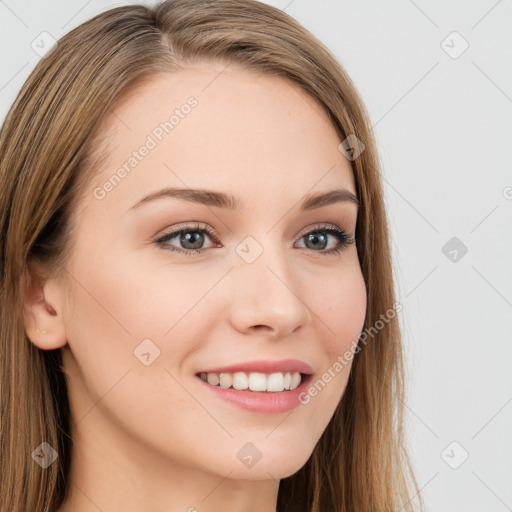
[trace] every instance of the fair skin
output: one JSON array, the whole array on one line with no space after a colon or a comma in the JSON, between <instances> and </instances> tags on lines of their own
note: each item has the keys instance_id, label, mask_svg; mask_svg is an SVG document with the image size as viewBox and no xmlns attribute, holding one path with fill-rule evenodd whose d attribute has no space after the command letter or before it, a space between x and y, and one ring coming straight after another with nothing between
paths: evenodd
<instances>
[{"instance_id":1,"label":"fair skin","mask_svg":"<svg viewBox=\"0 0 512 512\"><path fill-rule=\"evenodd\" d=\"M61 281L51 277L27 302L26 330L32 342L43 350L62 348L70 398L74 447L69 496L58 512L118 511L133 512L275 512L280 479L296 473L307 461L344 393L351 366L347 365L310 402L284 414L252 413L213 396L196 375L201 369L260 359L274 360L297 358L313 367L313 383L343 354L362 331L366 309L366 290L354 242L344 247L337 237L323 230L324 246L305 237L321 223L354 234L358 205L341 201L302 212L298 209L305 196L341 188L356 193L350 163L338 149L340 138L318 103L284 79L237 68L211 64L158 76L116 105L102 127L113 134L112 152L88 191L84 189L75 217L74 246ZM93 195L145 141L147 136L192 95L199 104L100 201ZM232 194L244 205L239 211L172 198L162 198L131 209L142 197L166 187L204 189ZM197 255L175 235L164 242L190 253L175 253L154 242L172 229L196 222L216 230L217 241L204 232L203 254ZM132 352L147 337L160 349L160 356L146 367ZM250 265L235 250L250 235L263 251ZM252 468L241 463L236 453L250 441L263 455ZM340 254L326 252L341 245Z\"/></svg>"}]
</instances>

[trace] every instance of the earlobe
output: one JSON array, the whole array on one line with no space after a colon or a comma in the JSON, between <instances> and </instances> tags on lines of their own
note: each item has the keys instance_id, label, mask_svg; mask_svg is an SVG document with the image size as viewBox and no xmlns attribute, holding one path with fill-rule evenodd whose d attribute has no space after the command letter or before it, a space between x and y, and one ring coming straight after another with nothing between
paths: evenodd
<instances>
[{"instance_id":1,"label":"earlobe","mask_svg":"<svg viewBox=\"0 0 512 512\"><path fill-rule=\"evenodd\" d=\"M27 283L24 308L24 324L27 335L32 343L39 348L45 350L50 350L59 348L65 345L67 342L62 316L62 312L59 313L52 305L48 288L53 288L52 283L41 278L41 274L29 268L27 274Z\"/></svg>"}]
</instances>

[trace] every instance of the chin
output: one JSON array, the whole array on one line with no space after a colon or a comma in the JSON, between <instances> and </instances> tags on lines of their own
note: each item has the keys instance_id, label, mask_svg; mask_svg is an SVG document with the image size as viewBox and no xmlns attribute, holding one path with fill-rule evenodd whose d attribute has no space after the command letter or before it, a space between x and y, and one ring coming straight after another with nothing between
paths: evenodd
<instances>
[{"instance_id":1,"label":"chin","mask_svg":"<svg viewBox=\"0 0 512 512\"><path fill-rule=\"evenodd\" d=\"M267 453L262 450L261 457L251 465L247 465L237 459L237 463L235 468L226 468L232 471L230 477L248 480L267 480L271 478L278 480L289 477L301 469L306 463L311 453L303 453L292 446L282 446L282 449L275 450L269 449L272 453Z\"/></svg>"},{"instance_id":2,"label":"chin","mask_svg":"<svg viewBox=\"0 0 512 512\"><path fill-rule=\"evenodd\" d=\"M278 465L266 463L265 465L261 460L251 468L245 467L237 467L231 471L229 478L243 480L267 480L271 479L280 480L288 477L294 474L302 468L307 461L296 461L296 463L285 463Z\"/></svg>"}]
</instances>

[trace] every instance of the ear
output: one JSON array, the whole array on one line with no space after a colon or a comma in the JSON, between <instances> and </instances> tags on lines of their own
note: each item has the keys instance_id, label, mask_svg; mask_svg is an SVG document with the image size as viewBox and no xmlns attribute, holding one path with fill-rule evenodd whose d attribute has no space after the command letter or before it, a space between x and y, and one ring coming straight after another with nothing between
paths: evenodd
<instances>
[{"instance_id":1,"label":"ear","mask_svg":"<svg viewBox=\"0 0 512 512\"><path fill-rule=\"evenodd\" d=\"M32 343L39 348L45 350L50 350L62 347L67 344L67 339L64 327L61 308L57 306L60 288L57 282L43 278L43 274L41 267L34 263L30 263L27 270L27 286L25 291L24 314L24 324L27 335Z\"/></svg>"}]
</instances>

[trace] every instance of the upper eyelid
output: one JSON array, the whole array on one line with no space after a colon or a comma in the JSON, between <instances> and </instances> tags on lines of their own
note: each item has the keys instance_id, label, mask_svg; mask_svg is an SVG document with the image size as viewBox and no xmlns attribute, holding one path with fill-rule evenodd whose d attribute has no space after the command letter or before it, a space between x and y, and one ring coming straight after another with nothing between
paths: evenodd
<instances>
[{"instance_id":1,"label":"upper eyelid","mask_svg":"<svg viewBox=\"0 0 512 512\"><path fill-rule=\"evenodd\" d=\"M187 232L196 230L197 231L204 231L208 234L213 237L218 235L217 231L210 227L205 224L202 225L198 223L194 225L191 223L175 228L170 228L167 230L165 230L160 234L156 236L156 241L162 238L171 236L171 235L175 236L184 231Z\"/></svg>"}]
</instances>

